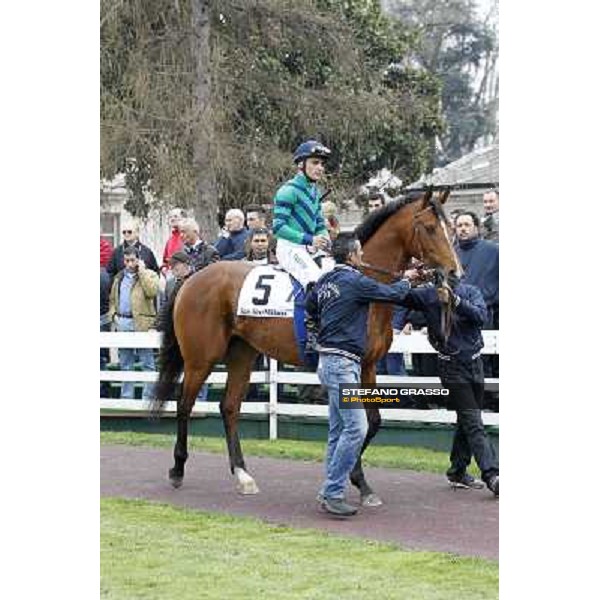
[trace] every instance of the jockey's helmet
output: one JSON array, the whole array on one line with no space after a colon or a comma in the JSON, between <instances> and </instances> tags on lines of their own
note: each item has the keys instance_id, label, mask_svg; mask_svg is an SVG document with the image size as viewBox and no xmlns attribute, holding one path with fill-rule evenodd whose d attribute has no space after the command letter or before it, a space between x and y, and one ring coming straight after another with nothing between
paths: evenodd
<instances>
[{"instance_id":1,"label":"jockey's helmet","mask_svg":"<svg viewBox=\"0 0 600 600\"><path fill-rule=\"evenodd\" d=\"M300 144L295 150L293 158L294 163L298 163L309 158L320 158L326 160L330 157L331 153L330 149L321 143L315 140L309 140Z\"/></svg>"}]
</instances>

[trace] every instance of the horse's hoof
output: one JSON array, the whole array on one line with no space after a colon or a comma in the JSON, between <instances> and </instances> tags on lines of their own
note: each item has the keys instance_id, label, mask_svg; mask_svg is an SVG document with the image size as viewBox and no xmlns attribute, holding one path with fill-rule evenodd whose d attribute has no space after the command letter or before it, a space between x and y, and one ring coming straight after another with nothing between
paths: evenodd
<instances>
[{"instance_id":1,"label":"horse's hoof","mask_svg":"<svg viewBox=\"0 0 600 600\"><path fill-rule=\"evenodd\" d=\"M169 471L169 480L173 488L177 489L178 488L182 486L183 480L183 476L174 474L172 471Z\"/></svg>"},{"instance_id":2,"label":"horse's hoof","mask_svg":"<svg viewBox=\"0 0 600 600\"><path fill-rule=\"evenodd\" d=\"M255 481L251 480L253 481L238 482L237 486L237 490L240 494L245 495L254 495L259 493L259 489Z\"/></svg>"},{"instance_id":3,"label":"horse's hoof","mask_svg":"<svg viewBox=\"0 0 600 600\"><path fill-rule=\"evenodd\" d=\"M364 507L375 507L382 506L383 502L378 495L374 493L367 494L369 495L361 497L361 505Z\"/></svg>"},{"instance_id":4,"label":"horse's hoof","mask_svg":"<svg viewBox=\"0 0 600 600\"><path fill-rule=\"evenodd\" d=\"M234 472L237 482L237 490L240 494L245 495L253 495L259 493L259 489L255 481L243 468L239 467L235 467Z\"/></svg>"}]
</instances>

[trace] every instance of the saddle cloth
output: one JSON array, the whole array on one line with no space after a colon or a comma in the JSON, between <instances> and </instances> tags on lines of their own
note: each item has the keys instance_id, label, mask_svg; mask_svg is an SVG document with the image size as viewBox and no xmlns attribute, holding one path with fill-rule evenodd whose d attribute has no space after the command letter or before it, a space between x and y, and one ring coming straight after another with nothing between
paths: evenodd
<instances>
[{"instance_id":1,"label":"saddle cloth","mask_svg":"<svg viewBox=\"0 0 600 600\"><path fill-rule=\"evenodd\" d=\"M246 276L239 295L236 315L246 317L276 317L293 319L292 323L298 352L303 363L312 370L316 369L318 356L314 350L306 352L307 333L305 319L305 294L302 285L289 274L278 267L268 265L254 267Z\"/></svg>"},{"instance_id":2,"label":"saddle cloth","mask_svg":"<svg viewBox=\"0 0 600 600\"><path fill-rule=\"evenodd\" d=\"M264 317L294 318L294 299L295 295L291 277L288 273L279 268L269 265L254 267L245 278L238 300L237 311L237 316L254 317Z\"/></svg>"}]
</instances>

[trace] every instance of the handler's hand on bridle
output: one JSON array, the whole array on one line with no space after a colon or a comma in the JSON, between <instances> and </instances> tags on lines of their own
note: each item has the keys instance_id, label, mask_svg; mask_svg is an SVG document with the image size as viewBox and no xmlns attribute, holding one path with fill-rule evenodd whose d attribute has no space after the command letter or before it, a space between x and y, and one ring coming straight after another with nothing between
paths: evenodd
<instances>
[{"instance_id":1,"label":"handler's hand on bridle","mask_svg":"<svg viewBox=\"0 0 600 600\"><path fill-rule=\"evenodd\" d=\"M411 283L412 284L416 282L421 278L421 274L419 270L417 269L406 269L403 274L403 278L408 279Z\"/></svg>"},{"instance_id":2,"label":"handler's hand on bridle","mask_svg":"<svg viewBox=\"0 0 600 600\"><path fill-rule=\"evenodd\" d=\"M319 235L315 235L313 238L312 244L315 248L325 250L329 249L331 244L329 239L327 236Z\"/></svg>"},{"instance_id":3,"label":"handler's hand on bridle","mask_svg":"<svg viewBox=\"0 0 600 600\"><path fill-rule=\"evenodd\" d=\"M450 290L446 287L440 287L436 290L439 301L443 304L449 304L450 302Z\"/></svg>"}]
</instances>

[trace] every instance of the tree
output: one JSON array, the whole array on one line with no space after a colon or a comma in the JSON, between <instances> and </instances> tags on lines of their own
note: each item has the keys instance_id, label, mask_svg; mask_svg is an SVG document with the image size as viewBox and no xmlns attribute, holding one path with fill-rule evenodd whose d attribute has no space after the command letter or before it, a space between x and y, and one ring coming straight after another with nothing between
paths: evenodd
<instances>
[{"instance_id":1,"label":"tree","mask_svg":"<svg viewBox=\"0 0 600 600\"><path fill-rule=\"evenodd\" d=\"M444 164L456 159L473 150L477 142L482 139L490 140L497 132L498 79L497 74L498 41L497 30L497 0L493 4L489 13L483 19L476 14L476 3L472 0L388 0L383 3L387 12L419 32L422 41L418 54L420 62L427 71L438 76L442 82L442 109L446 125L444 132L439 139L440 147L436 157L437 164Z\"/></svg>"},{"instance_id":2,"label":"tree","mask_svg":"<svg viewBox=\"0 0 600 600\"><path fill-rule=\"evenodd\" d=\"M364 0L222 0L218 3L196 0L125 0L119 3L102 0L101 71L102 174L109 175L126 169L136 215L148 210L148 191L161 201L194 206L199 219L214 217L218 209L270 201L277 186L292 173L291 151L302 139L317 137L334 149L328 183L340 200L353 195L359 184L384 166L406 179L415 178L430 166L429 145L441 131L440 86L437 76L412 66L411 60L418 42L417 33L400 22L393 22L381 13L378 2Z\"/></svg>"}]
</instances>

